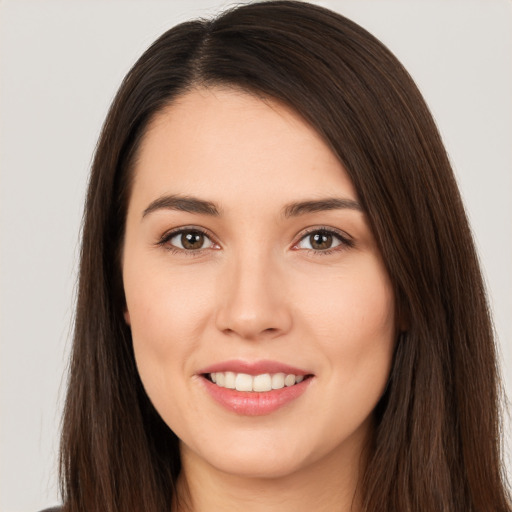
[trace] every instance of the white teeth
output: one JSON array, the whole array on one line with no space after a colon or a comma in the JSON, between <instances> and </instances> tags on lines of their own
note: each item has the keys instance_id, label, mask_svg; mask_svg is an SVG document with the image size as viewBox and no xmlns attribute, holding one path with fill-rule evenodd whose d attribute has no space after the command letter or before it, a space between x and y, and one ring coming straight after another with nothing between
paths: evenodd
<instances>
[{"instance_id":1,"label":"white teeth","mask_svg":"<svg viewBox=\"0 0 512 512\"><path fill-rule=\"evenodd\" d=\"M235 386L236 390L239 391L252 391L253 389L253 379L251 375L241 373L236 375Z\"/></svg>"},{"instance_id":2,"label":"white teeth","mask_svg":"<svg viewBox=\"0 0 512 512\"><path fill-rule=\"evenodd\" d=\"M280 389L284 387L285 375L284 373L278 373L273 375L271 381L272 389Z\"/></svg>"},{"instance_id":3,"label":"white teeth","mask_svg":"<svg viewBox=\"0 0 512 512\"><path fill-rule=\"evenodd\" d=\"M225 387L225 373L221 372L217 372L216 375L216 384L221 387Z\"/></svg>"},{"instance_id":4,"label":"white teeth","mask_svg":"<svg viewBox=\"0 0 512 512\"><path fill-rule=\"evenodd\" d=\"M253 378L253 383L252 387L254 391L260 392L269 391L272 389L271 378L270 374L261 374L263 375L258 375Z\"/></svg>"},{"instance_id":5,"label":"white teeth","mask_svg":"<svg viewBox=\"0 0 512 512\"><path fill-rule=\"evenodd\" d=\"M289 375L286 375L284 382L287 387L291 386L295 384L295 375L291 374L287 374Z\"/></svg>"},{"instance_id":6,"label":"white teeth","mask_svg":"<svg viewBox=\"0 0 512 512\"><path fill-rule=\"evenodd\" d=\"M231 389L235 389L238 391L253 392L263 392L280 389L298 384L304 380L304 375L297 375L280 373L272 374L262 374L254 376L242 373L226 372L209 373L211 381L220 387Z\"/></svg>"},{"instance_id":7,"label":"white teeth","mask_svg":"<svg viewBox=\"0 0 512 512\"><path fill-rule=\"evenodd\" d=\"M225 375L225 379L224 386L227 388L231 389L235 389L235 384L236 374L232 372L226 372Z\"/></svg>"}]
</instances>

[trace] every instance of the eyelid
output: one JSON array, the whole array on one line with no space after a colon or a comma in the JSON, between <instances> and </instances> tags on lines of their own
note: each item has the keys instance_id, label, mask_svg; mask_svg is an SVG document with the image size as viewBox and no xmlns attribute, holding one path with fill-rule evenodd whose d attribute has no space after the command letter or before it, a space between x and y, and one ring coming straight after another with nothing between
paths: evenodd
<instances>
[{"instance_id":1,"label":"eyelid","mask_svg":"<svg viewBox=\"0 0 512 512\"><path fill-rule=\"evenodd\" d=\"M345 249L354 247L355 244L353 238L345 232L336 228L325 226L313 226L315 227L310 227L300 233L297 237L297 241L293 245L291 249L311 252L320 255L327 255L333 252L341 251ZM323 250L307 249L302 249L297 247L300 242L313 233L325 233L330 234L337 238L341 242L339 245L332 248Z\"/></svg>"},{"instance_id":2,"label":"eyelid","mask_svg":"<svg viewBox=\"0 0 512 512\"><path fill-rule=\"evenodd\" d=\"M157 246L161 246L170 251L170 252L183 254L187 256L196 256L201 254L205 251L213 248L217 250L219 245L214 236L206 229L202 227L191 225L186 226L182 226L174 228L164 232L156 244ZM183 249L170 244L170 240L176 236L187 232L197 232L202 234L209 239L212 244L217 247L210 247L192 250Z\"/></svg>"},{"instance_id":3,"label":"eyelid","mask_svg":"<svg viewBox=\"0 0 512 512\"><path fill-rule=\"evenodd\" d=\"M161 246L174 253L178 253L190 256L197 256L210 249L218 249L220 248L215 236L208 230L202 227L191 225L173 228L165 232L160 238L155 245ZM320 255L326 255L335 252L341 251L355 246L354 240L345 232L336 228L325 226L313 226L307 228L298 235L292 247L293 250L298 250L311 252ZM210 247L194 250L183 249L170 244L169 241L176 236L185 232L192 232L194 231L199 232L209 239L215 247ZM302 249L297 247L300 242L313 233L324 233L331 234L339 240L340 244L330 249L319 250L311 249Z\"/></svg>"}]
</instances>

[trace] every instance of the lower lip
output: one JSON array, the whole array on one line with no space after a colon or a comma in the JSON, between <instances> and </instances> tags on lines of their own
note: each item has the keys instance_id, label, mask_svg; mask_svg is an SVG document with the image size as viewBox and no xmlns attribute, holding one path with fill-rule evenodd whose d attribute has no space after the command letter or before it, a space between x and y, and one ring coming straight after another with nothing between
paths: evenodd
<instances>
[{"instance_id":1,"label":"lower lip","mask_svg":"<svg viewBox=\"0 0 512 512\"><path fill-rule=\"evenodd\" d=\"M207 391L213 399L229 411L242 415L251 416L267 415L290 403L298 398L305 392L311 381L312 377L307 378L301 382L292 386L282 388L266 392L243 392L218 386L203 376L203 380Z\"/></svg>"}]
</instances>

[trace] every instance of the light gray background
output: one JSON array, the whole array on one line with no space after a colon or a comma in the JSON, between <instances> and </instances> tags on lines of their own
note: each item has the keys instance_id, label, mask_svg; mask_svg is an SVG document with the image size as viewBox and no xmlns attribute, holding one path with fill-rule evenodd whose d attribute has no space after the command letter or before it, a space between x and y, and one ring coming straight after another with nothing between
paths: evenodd
<instances>
[{"instance_id":1,"label":"light gray background","mask_svg":"<svg viewBox=\"0 0 512 512\"><path fill-rule=\"evenodd\" d=\"M35 511L58 502L56 470L59 423L65 384L64 375L69 348L78 247L78 236L86 179L97 136L109 104L123 76L146 47L159 35L179 21L216 12L230 3L216 0L182 1L0 0L0 340L0 510L4 512ZM507 389L512 390L512 93L512 3L508 0L368 0L334 1L316 2L341 12L366 27L391 48L413 75L434 113L452 160L471 219L492 300Z\"/></svg>"}]
</instances>

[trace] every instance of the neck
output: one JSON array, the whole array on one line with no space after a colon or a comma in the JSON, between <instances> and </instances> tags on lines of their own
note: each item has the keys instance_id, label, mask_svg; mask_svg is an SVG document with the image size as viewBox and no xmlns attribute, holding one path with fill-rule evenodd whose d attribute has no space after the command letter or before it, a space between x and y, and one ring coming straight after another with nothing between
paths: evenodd
<instances>
[{"instance_id":1,"label":"neck","mask_svg":"<svg viewBox=\"0 0 512 512\"><path fill-rule=\"evenodd\" d=\"M362 454L365 439L361 439L361 443L354 443L347 449L341 447L322 458L289 474L274 478L249 477L226 473L209 464L186 446L181 445L182 471L177 485L178 498L173 509L177 512L210 512L215 509L225 512L292 512L304 511L327 512L357 512L361 510L358 486L364 462Z\"/></svg>"}]
</instances>

